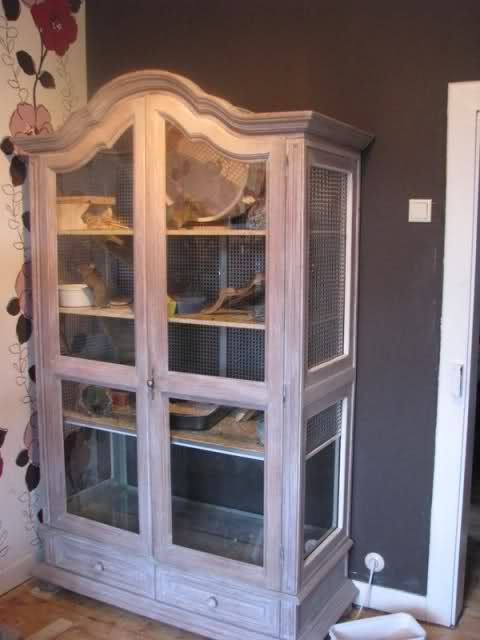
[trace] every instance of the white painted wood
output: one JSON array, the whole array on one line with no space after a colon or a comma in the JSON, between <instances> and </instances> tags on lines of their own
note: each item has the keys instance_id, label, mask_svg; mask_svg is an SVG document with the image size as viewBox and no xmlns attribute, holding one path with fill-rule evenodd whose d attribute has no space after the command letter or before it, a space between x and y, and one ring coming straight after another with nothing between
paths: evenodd
<instances>
[{"instance_id":1,"label":"white painted wood","mask_svg":"<svg viewBox=\"0 0 480 640\"><path fill-rule=\"evenodd\" d=\"M427 596L427 620L448 626L455 624L462 609L469 505L469 499L476 389L479 334L479 296L474 295L478 280L479 262L476 258L478 243L478 196L480 140L479 134L480 82L449 84L447 150L447 186L441 340L434 471ZM452 365L464 365L464 394L457 398L450 385L450 372Z\"/></svg>"},{"instance_id":2,"label":"white painted wood","mask_svg":"<svg viewBox=\"0 0 480 640\"><path fill-rule=\"evenodd\" d=\"M280 614L280 599L253 590L247 593L243 588L237 589L220 582L216 584L212 581L203 581L188 574L181 574L159 571L157 575L157 596L159 600L186 610L197 612L214 619L224 621L239 627L243 627L277 636L279 632Z\"/></svg>"},{"instance_id":3,"label":"white painted wood","mask_svg":"<svg viewBox=\"0 0 480 640\"><path fill-rule=\"evenodd\" d=\"M100 545L87 540L70 536L53 536L53 549L55 564L60 567L81 575L112 586L122 585L123 590L151 597L154 597L154 576L155 572L151 562L143 558L136 557L131 554L120 553L109 546Z\"/></svg>"},{"instance_id":4,"label":"white painted wood","mask_svg":"<svg viewBox=\"0 0 480 640\"><path fill-rule=\"evenodd\" d=\"M430 617L427 606L427 597L394 589L373 585L369 596L368 584L360 581L353 581L358 593L353 603L358 607L365 606L382 612L393 613L408 612L420 621L429 621Z\"/></svg>"},{"instance_id":5,"label":"white painted wood","mask_svg":"<svg viewBox=\"0 0 480 640\"><path fill-rule=\"evenodd\" d=\"M2 571L2 588L0 591L0 596L4 594L30 579L37 561L34 550L16 560L12 565Z\"/></svg>"}]
</instances>

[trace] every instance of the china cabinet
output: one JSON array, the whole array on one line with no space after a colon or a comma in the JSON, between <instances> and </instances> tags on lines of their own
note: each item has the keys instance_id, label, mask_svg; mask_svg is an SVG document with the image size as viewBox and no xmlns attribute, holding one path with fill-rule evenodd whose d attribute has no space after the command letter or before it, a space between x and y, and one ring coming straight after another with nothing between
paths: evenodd
<instances>
[{"instance_id":1,"label":"china cabinet","mask_svg":"<svg viewBox=\"0 0 480 640\"><path fill-rule=\"evenodd\" d=\"M355 369L356 281L360 153L372 138L364 132L313 112L251 113L206 94L188 80L166 72L146 71L122 76L102 89L55 134L15 140L29 158L31 182L35 337L45 513L41 533L46 554L37 575L64 587L214 638L320 638L351 603L356 591L347 576L352 424Z\"/></svg>"}]
</instances>

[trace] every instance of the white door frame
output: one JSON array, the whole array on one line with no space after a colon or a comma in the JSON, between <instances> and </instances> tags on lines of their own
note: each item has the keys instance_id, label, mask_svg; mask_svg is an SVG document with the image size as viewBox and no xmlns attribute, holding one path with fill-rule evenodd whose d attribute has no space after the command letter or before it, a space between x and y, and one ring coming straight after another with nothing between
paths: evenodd
<instances>
[{"instance_id":1,"label":"white door frame","mask_svg":"<svg viewBox=\"0 0 480 640\"><path fill-rule=\"evenodd\" d=\"M480 296L475 296L476 273L480 262L476 260L478 232L478 195L480 140L480 82L450 83L448 96L447 163L447 178L443 294L441 324L441 338L434 471L427 595L427 620L447 626L455 625L463 605L466 549L473 446L479 328L478 306Z\"/></svg>"}]
</instances>

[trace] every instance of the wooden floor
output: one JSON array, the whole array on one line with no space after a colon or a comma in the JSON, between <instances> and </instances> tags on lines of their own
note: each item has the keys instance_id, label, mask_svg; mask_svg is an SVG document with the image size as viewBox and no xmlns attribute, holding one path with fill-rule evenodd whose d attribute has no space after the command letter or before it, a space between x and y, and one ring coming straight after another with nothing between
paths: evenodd
<instances>
[{"instance_id":1,"label":"wooden floor","mask_svg":"<svg viewBox=\"0 0 480 640\"><path fill-rule=\"evenodd\" d=\"M18 629L21 639L30 640L198 640L200 637L63 590L52 593L39 588L40 584L35 581L31 581L0 598L0 640L4 638L1 632L2 625L7 625ZM465 610L457 628L452 630L427 625L423 625L427 630L427 638L434 640L480 640L480 505L475 508L473 513L469 554Z\"/></svg>"}]
</instances>

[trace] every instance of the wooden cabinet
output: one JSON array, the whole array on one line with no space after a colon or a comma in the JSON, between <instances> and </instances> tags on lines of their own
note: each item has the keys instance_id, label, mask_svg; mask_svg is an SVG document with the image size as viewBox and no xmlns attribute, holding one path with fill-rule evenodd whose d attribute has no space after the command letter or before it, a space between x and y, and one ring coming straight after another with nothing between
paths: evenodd
<instances>
[{"instance_id":1,"label":"wooden cabinet","mask_svg":"<svg viewBox=\"0 0 480 640\"><path fill-rule=\"evenodd\" d=\"M360 152L372 140L368 134L313 112L254 114L207 95L186 79L164 72L145 71L122 76L108 85L54 135L15 140L30 158L37 378L45 507L45 561L37 568L40 576L75 590L216 638L319 638L354 599L354 589L347 577L352 422L355 369L356 280Z\"/></svg>"}]
</instances>

